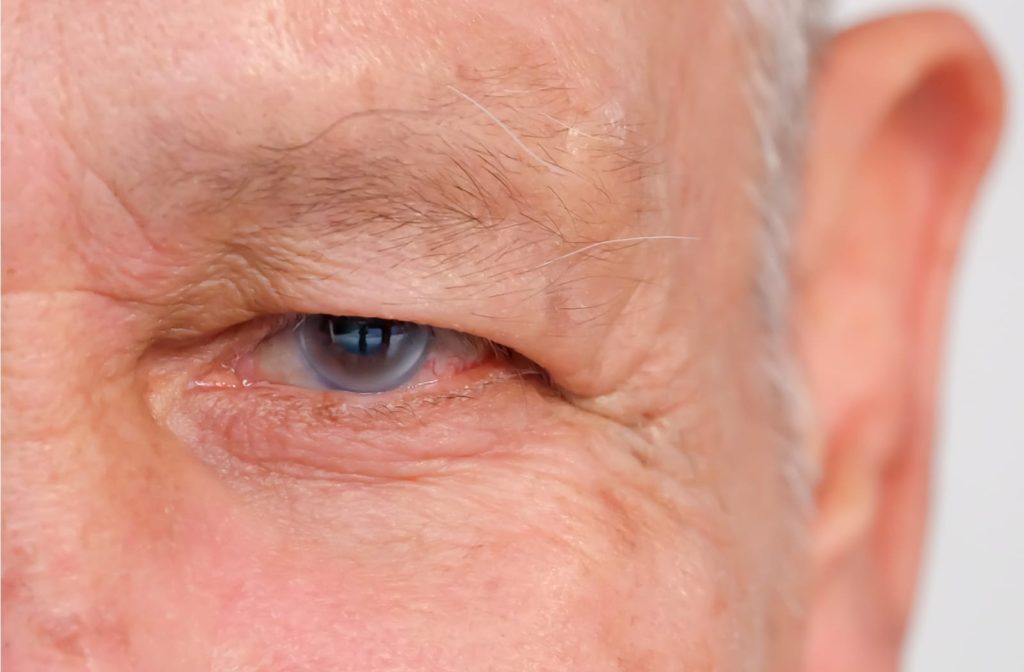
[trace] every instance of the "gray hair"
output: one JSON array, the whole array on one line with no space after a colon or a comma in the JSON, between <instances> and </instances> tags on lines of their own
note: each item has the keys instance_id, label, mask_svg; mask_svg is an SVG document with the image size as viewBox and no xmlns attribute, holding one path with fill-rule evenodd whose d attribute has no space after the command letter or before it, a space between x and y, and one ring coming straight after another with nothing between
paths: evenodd
<instances>
[{"instance_id":1,"label":"gray hair","mask_svg":"<svg viewBox=\"0 0 1024 672\"><path fill-rule=\"evenodd\" d=\"M740 28L749 33L749 74L747 78L747 97L752 120L761 146L762 164L760 174L750 183L749 194L760 216L761 255L756 286L756 298L761 310L766 353L764 370L781 412L779 432L782 444L788 446L785 477L794 493L809 510L815 471L804 451L792 451L792 445L805 441L809 428L809 414L800 377L794 364L789 329L789 258L792 232L799 202L805 138L815 62L826 34L825 27L827 0L743 0L736 4Z\"/></svg>"},{"instance_id":2,"label":"gray hair","mask_svg":"<svg viewBox=\"0 0 1024 672\"><path fill-rule=\"evenodd\" d=\"M785 298L787 294L787 259L792 221L799 201L799 182L814 62L824 35L825 0L744 0L738 5L751 36L751 45L747 96L763 158L761 173L751 186L751 195L763 219L764 254L759 288L767 325L772 333L781 327L786 313Z\"/></svg>"}]
</instances>

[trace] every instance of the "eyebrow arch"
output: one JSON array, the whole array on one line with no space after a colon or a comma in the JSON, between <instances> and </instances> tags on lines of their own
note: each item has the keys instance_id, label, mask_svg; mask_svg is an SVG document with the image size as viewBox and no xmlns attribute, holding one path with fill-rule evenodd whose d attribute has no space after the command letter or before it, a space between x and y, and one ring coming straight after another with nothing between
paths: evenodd
<instances>
[{"instance_id":1,"label":"eyebrow arch","mask_svg":"<svg viewBox=\"0 0 1024 672\"><path fill-rule=\"evenodd\" d=\"M651 168L644 151L616 136L587 132L588 146L582 157L571 157L564 140L574 128L542 110L533 115L531 127L518 129L498 117L494 111L455 87L450 87L472 110L451 102L423 109L378 108L343 115L306 140L288 145L259 144L241 148L218 147L218 142L189 143L196 156L184 151L171 179L200 187L192 192L191 214L209 215L237 208L275 210L278 217L296 218L317 213L328 216L334 225L367 223L418 224L472 221L487 229L514 215L558 234L568 221L585 226L602 210L636 206L636 184ZM561 153L587 169L587 176L542 156L524 142L526 134L548 155ZM597 240L580 238L584 244Z\"/></svg>"},{"instance_id":2,"label":"eyebrow arch","mask_svg":"<svg viewBox=\"0 0 1024 672\"><path fill-rule=\"evenodd\" d=\"M374 241L378 254L411 246L440 273L456 270L468 258L476 276L463 282L499 282L503 274L538 271L562 261L651 241L692 240L687 236L662 235L639 222L652 209L647 178L660 166L633 134L610 122L563 123L555 116L561 108L518 96L514 106L502 96L489 97L448 86L451 95L416 108L389 107L360 110L339 116L311 136L292 143L227 146L226 140L209 136L179 153L172 180L188 183L188 197L174 203L204 238L222 239L263 263L277 264L282 250L315 255L355 236ZM321 241L319 249L309 245L308 240Z\"/></svg>"}]
</instances>

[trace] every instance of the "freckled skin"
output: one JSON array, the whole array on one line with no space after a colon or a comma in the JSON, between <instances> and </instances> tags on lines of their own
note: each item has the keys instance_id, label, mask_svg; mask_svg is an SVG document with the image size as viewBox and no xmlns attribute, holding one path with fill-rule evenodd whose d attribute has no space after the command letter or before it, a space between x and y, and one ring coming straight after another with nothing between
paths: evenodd
<instances>
[{"instance_id":1,"label":"freckled skin","mask_svg":"<svg viewBox=\"0 0 1024 672\"><path fill-rule=\"evenodd\" d=\"M790 494L781 479L772 400L757 372L756 313L749 291L757 223L739 189L757 151L741 111L736 56L728 41L703 41L704 28L730 25L718 3L594 3L269 3L7 3L4 8L3 665L10 670L284 671L519 670L790 670L798 641L799 565ZM430 176L442 144L476 157L518 156L499 177L471 165L501 222L536 207L559 231L481 226L452 240L422 225L390 257L377 229L319 236L281 224L301 220L251 197L273 181L232 191L213 178L238 148L293 145L317 136L336 118L372 108L416 109L439 105L438 117L349 126L317 141L344 157L356 146L403 158L388 142L412 137L409 178L470 205L472 189L442 188ZM268 314L333 312L422 322L491 339L527 356L550 373L553 385L500 371L457 373L427 391L354 401L307 390L232 386L192 386L245 340L224 330ZM591 240L655 234L699 237L699 245L662 242L608 248L541 266ZM510 136L447 87L478 99L565 171L531 165ZM622 148L657 147L649 174ZM217 208L184 206L211 196Z\"/></svg>"}]
</instances>

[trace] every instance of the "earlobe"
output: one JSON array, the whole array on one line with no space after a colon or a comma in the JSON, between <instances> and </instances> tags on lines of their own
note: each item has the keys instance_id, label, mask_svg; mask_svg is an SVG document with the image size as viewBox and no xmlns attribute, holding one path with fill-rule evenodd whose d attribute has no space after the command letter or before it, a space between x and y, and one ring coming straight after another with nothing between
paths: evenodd
<instances>
[{"instance_id":1,"label":"earlobe","mask_svg":"<svg viewBox=\"0 0 1024 672\"><path fill-rule=\"evenodd\" d=\"M1002 95L998 73L981 40L962 19L944 12L904 15L862 26L837 37L826 53L820 71L809 150L804 213L798 229L794 273L796 297L794 330L818 419L820 478L815 539L817 576L809 625L808 669L867 670L894 663L913 592L924 521L941 332L953 262L975 191L993 151L1001 123Z\"/></svg>"}]
</instances>

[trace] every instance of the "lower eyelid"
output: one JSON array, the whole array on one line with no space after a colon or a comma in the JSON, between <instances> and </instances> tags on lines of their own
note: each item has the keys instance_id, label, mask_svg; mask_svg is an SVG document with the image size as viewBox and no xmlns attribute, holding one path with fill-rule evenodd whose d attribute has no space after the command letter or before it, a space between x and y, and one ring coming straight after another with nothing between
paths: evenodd
<instances>
[{"instance_id":1,"label":"lower eyelid","mask_svg":"<svg viewBox=\"0 0 1024 672\"><path fill-rule=\"evenodd\" d=\"M439 458L443 461L502 450L518 450L501 428L544 425L547 417L558 418L557 400L510 369L481 365L456 386L444 384L426 394L411 390L392 395L340 395L277 385L260 386L250 389L195 389L179 401L170 420L204 458L224 467L224 456L271 471L310 477L394 477L433 467L428 462Z\"/></svg>"},{"instance_id":2,"label":"lower eyelid","mask_svg":"<svg viewBox=\"0 0 1024 672\"><path fill-rule=\"evenodd\" d=\"M421 374L401 388L382 394L353 394L278 382L261 371L255 353L262 348L280 348L281 364L305 366L300 352L289 339L295 321L271 320L240 329L215 347L222 357L209 363L228 384L194 384L161 414L196 451L221 466L225 455L266 470L316 478L348 475L389 476L427 467L425 460L465 457L498 448L511 449L501 428L536 426L545 414L557 415L564 401L551 390L542 371L490 342L453 331L438 330L438 347Z\"/></svg>"}]
</instances>

